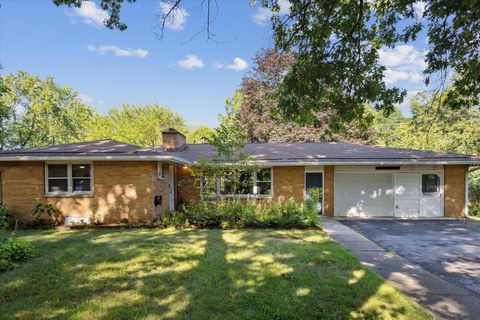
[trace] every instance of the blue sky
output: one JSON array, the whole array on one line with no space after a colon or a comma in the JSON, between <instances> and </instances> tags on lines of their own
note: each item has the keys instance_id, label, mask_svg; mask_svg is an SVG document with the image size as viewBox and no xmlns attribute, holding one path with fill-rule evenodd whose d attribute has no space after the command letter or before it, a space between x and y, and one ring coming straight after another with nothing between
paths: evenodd
<instances>
[{"instance_id":1,"label":"blue sky","mask_svg":"<svg viewBox=\"0 0 480 320\"><path fill-rule=\"evenodd\" d=\"M184 116L192 127L202 124L213 126L217 123L217 114L223 111L225 99L231 96L252 64L251 59L259 49L272 46L271 31L268 23L270 13L264 9L249 7L249 0L219 0L219 16L212 26L216 41L206 41L204 32L188 42L205 24L205 9L199 8L199 1L186 0L182 8L165 31L164 39L160 41L154 36L155 26L162 11L161 2L156 0L143 0L133 4L125 4L121 19L129 26L127 30L122 32L105 28L101 23L106 16L94 2L86 2L81 9L69 9L55 6L50 0L0 0L0 61L4 68L1 73L16 72L21 69L42 77L53 76L58 84L69 85L80 93L83 100L101 112L123 103L142 104L155 102L168 107ZM426 43L424 37L420 37L415 43L392 50L384 50L380 57L388 68L386 75L387 83L405 88L412 94L416 91L422 89L421 74ZM284 5L282 10L287 11L289 7ZM405 111L407 103L401 106Z\"/></svg>"}]
</instances>

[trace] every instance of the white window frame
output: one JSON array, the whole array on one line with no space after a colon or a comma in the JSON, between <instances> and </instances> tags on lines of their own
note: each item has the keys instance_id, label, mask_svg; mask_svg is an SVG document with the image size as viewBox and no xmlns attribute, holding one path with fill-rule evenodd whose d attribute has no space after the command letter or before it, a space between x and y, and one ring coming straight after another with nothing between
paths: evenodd
<instances>
[{"instance_id":1,"label":"white window frame","mask_svg":"<svg viewBox=\"0 0 480 320\"><path fill-rule=\"evenodd\" d=\"M232 194L220 194L221 184L221 177L217 177L215 183L216 194L207 195L205 196L211 198L222 197L227 198L231 197L250 198L273 198L273 167L261 167L264 168L270 169L270 174L271 194L258 194L257 191L258 190L257 183L257 175L255 171L253 174L253 194L240 194L236 195ZM203 190L203 184L200 189ZM269 182L267 181L258 181L261 182Z\"/></svg>"},{"instance_id":2,"label":"white window frame","mask_svg":"<svg viewBox=\"0 0 480 320\"><path fill-rule=\"evenodd\" d=\"M44 173L44 178L45 196L71 196L94 195L94 175L93 162L85 161L59 162L55 161L45 162ZM74 178L72 174L72 166L77 164L81 164L90 165L90 191L73 191L73 182ZM67 192L62 191L52 192L48 192L48 181L56 179L64 179L67 178ZM48 165L67 165L67 177L54 177L50 178L48 175Z\"/></svg>"}]
</instances>

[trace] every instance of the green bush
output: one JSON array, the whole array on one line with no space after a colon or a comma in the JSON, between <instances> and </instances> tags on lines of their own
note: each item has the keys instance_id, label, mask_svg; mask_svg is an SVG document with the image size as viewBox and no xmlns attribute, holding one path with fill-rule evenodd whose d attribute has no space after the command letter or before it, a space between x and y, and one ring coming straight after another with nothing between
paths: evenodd
<instances>
[{"instance_id":1,"label":"green bush","mask_svg":"<svg viewBox=\"0 0 480 320\"><path fill-rule=\"evenodd\" d=\"M0 205L0 231L6 229L8 225L7 213L7 209L4 206Z\"/></svg>"},{"instance_id":2,"label":"green bush","mask_svg":"<svg viewBox=\"0 0 480 320\"><path fill-rule=\"evenodd\" d=\"M9 240L0 242L0 271L4 271L10 269L14 267L19 263L24 262L30 259L34 256L32 246L28 242L21 240Z\"/></svg>"},{"instance_id":3,"label":"green bush","mask_svg":"<svg viewBox=\"0 0 480 320\"><path fill-rule=\"evenodd\" d=\"M244 203L237 199L222 199L218 201L212 202L201 201L184 204L178 212L174 212L171 216L161 219L158 223L164 226L180 226L219 227L224 229L233 228L253 227L266 228L305 228L318 226L318 216L315 208L308 208L302 204L297 203L292 199L284 203L257 203L253 201L248 201Z\"/></svg>"},{"instance_id":4,"label":"green bush","mask_svg":"<svg viewBox=\"0 0 480 320\"><path fill-rule=\"evenodd\" d=\"M476 202L478 203L470 203L468 207L468 209L469 215L476 216L480 217L480 202Z\"/></svg>"},{"instance_id":5,"label":"green bush","mask_svg":"<svg viewBox=\"0 0 480 320\"><path fill-rule=\"evenodd\" d=\"M33 221L32 221L34 226L46 226L51 227L56 226L62 223L62 216L60 211L52 204L48 204L38 203L32 211Z\"/></svg>"}]
</instances>

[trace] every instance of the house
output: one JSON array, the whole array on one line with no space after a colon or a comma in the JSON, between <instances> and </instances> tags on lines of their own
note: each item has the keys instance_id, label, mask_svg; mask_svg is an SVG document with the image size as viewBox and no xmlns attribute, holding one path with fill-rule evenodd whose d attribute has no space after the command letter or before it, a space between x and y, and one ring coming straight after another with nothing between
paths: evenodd
<instances>
[{"instance_id":1,"label":"house","mask_svg":"<svg viewBox=\"0 0 480 320\"><path fill-rule=\"evenodd\" d=\"M464 217L467 203L467 169L473 165L480 165L480 158L463 155L342 143L263 143L259 144L247 144L244 151L252 155L252 160L261 168L252 176L244 175L251 183L241 190L243 197L273 201L282 201L292 198L298 201L304 201L310 188L317 187L322 189L321 213L327 216L342 217L393 217L397 218ZM112 140L108 140L4 151L0 151L1 200L11 214L23 219L30 219L33 207L39 202L53 204L58 207L68 222L86 220L94 216L102 222L118 222L125 218L132 222L149 221L169 210L174 210L181 201L200 199L200 191L190 170L200 158L207 159L216 152L211 145L188 145L183 134L172 129L163 133L163 146L158 148L143 148ZM206 180L205 190L212 197L228 197L232 186L228 178Z\"/></svg>"}]
</instances>

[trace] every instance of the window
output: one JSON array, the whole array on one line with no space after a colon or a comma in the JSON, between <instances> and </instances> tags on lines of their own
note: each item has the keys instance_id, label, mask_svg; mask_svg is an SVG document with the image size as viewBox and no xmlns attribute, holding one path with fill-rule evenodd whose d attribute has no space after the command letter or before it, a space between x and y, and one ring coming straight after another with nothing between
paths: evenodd
<instances>
[{"instance_id":1,"label":"window","mask_svg":"<svg viewBox=\"0 0 480 320\"><path fill-rule=\"evenodd\" d=\"M425 194L435 194L440 192L440 177L436 174L422 174L422 192Z\"/></svg>"},{"instance_id":2,"label":"window","mask_svg":"<svg viewBox=\"0 0 480 320\"><path fill-rule=\"evenodd\" d=\"M52 195L61 194L87 194L92 193L93 189L92 188L93 184L92 177L92 168L91 164L69 164L46 164L46 194Z\"/></svg>"},{"instance_id":3,"label":"window","mask_svg":"<svg viewBox=\"0 0 480 320\"><path fill-rule=\"evenodd\" d=\"M202 178L201 183L201 191L203 195L208 196L216 195L217 193L217 180L215 177L209 176L211 177L206 177Z\"/></svg>"},{"instance_id":4,"label":"window","mask_svg":"<svg viewBox=\"0 0 480 320\"><path fill-rule=\"evenodd\" d=\"M235 194L242 195L258 195L267 196L272 194L272 185L271 168L260 168L256 173L244 172L240 173L239 180L236 186L233 178L228 174L221 178L207 177L202 180L201 186L203 195L212 196L218 195L223 196L227 196Z\"/></svg>"},{"instance_id":5,"label":"window","mask_svg":"<svg viewBox=\"0 0 480 320\"><path fill-rule=\"evenodd\" d=\"M266 195L271 195L272 193L272 189L271 168L260 168L256 173L256 178L255 182L254 191L255 194Z\"/></svg>"}]
</instances>

